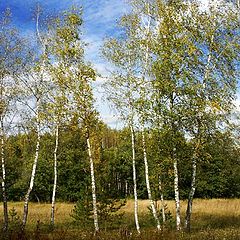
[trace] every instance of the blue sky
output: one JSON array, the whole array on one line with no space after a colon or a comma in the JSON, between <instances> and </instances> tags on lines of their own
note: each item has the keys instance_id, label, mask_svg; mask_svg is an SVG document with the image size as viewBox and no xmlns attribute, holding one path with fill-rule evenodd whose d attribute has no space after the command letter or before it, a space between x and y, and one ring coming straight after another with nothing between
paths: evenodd
<instances>
[{"instance_id":1,"label":"blue sky","mask_svg":"<svg viewBox=\"0 0 240 240\"><path fill-rule=\"evenodd\" d=\"M1 14L6 8L10 8L13 16L13 23L20 28L21 32L26 35L30 35L35 34L35 23L33 19L33 10L37 3L40 3L43 9L46 14L54 14L62 11L73 5L82 6L84 10L83 14L84 22L84 40L89 44L86 50L86 58L93 63L94 67L103 77L107 75L107 69L111 67L103 60L100 54L100 48L103 43L103 39L107 37L116 35L117 33L116 22L122 15L128 11L128 5L126 4L126 0L42 0L38 1L34 0L4 0L0 2L0 8ZM95 87L95 97L97 98L96 105L104 121L114 127L118 127L118 122L109 109L108 104L102 100L103 90L101 87L101 78L99 78Z\"/></svg>"},{"instance_id":2,"label":"blue sky","mask_svg":"<svg viewBox=\"0 0 240 240\"><path fill-rule=\"evenodd\" d=\"M0 9L1 13L8 7L11 9L13 17L14 24L18 26L25 35L35 34L35 23L33 19L33 10L37 3L41 4L46 14L58 13L74 5L83 6L84 12L83 11L84 25L84 40L89 44L86 50L86 58L93 63L94 67L97 71L97 72L103 76L107 76L107 69L111 69L111 67L100 55L100 48L103 43L103 39L107 37L116 35L118 32L116 25L117 20L124 14L128 12L129 8L126 2L128 0L38 0L2 0L0 3ZM95 96L97 100L96 105L103 120L112 127L121 127L121 124L110 110L108 106L109 104L102 99L103 94L103 90L101 87L101 77L99 77L94 87ZM202 4L206 7L209 0L201 0ZM239 106L240 102L239 97L235 104Z\"/></svg>"}]
</instances>

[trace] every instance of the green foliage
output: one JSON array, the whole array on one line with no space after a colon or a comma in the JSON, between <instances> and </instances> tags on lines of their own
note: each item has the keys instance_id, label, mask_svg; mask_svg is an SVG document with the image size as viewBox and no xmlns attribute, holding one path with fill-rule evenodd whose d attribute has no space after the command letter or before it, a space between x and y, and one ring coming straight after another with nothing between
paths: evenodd
<instances>
[{"instance_id":1,"label":"green foliage","mask_svg":"<svg viewBox=\"0 0 240 240\"><path fill-rule=\"evenodd\" d=\"M88 227L92 225L92 205L91 198L87 196L86 198L86 195L84 199L83 195L77 202L72 211L71 217L73 217L75 222L77 222L77 224L81 224L81 226L86 227Z\"/></svg>"},{"instance_id":2,"label":"green foliage","mask_svg":"<svg viewBox=\"0 0 240 240\"><path fill-rule=\"evenodd\" d=\"M14 207L10 209L9 212L9 232L16 232L20 231L21 223L20 217L17 212L15 208Z\"/></svg>"},{"instance_id":3,"label":"green foliage","mask_svg":"<svg viewBox=\"0 0 240 240\"><path fill-rule=\"evenodd\" d=\"M225 197L239 197L239 150L238 146L230 132L226 133L216 132L206 143L199 156L198 176L196 194L198 198L204 197L208 198ZM100 149L96 149L96 153L100 154L96 161L96 172L97 190L100 195L102 190L107 199L118 199L131 197L133 193L131 154L131 146L128 129L118 130L113 130L105 126L99 136ZM86 148L85 138L83 129L73 125L61 129L61 137L58 156L58 176L57 201L78 201L81 197L89 194L90 188L89 166ZM27 188L27 184L31 169L31 160L34 156L34 151L35 133L10 136L7 142L6 160L8 173L7 177L8 195L9 200L18 201L22 199ZM147 139L148 145L148 151L150 182L154 199L160 199L159 182L159 177L161 175L162 187L165 199L172 199L174 195L172 183L173 179L172 161L169 157L168 148L169 144L165 132L154 131L150 131ZM51 201L51 193L53 185L53 164L54 134L46 134L42 136L39 163L36 175L36 184L31 197L32 201L37 201L37 197L41 202ZM193 143L182 141L178 149L178 156L180 160L179 169L179 181L181 198L186 199L188 195L188 190L191 183L191 159L193 148ZM138 189L139 197L145 199L147 196L142 153L141 135L137 133L136 150L136 160L138 175Z\"/></svg>"},{"instance_id":4,"label":"green foliage","mask_svg":"<svg viewBox=\"0 0 240 240\"><path fill-rule=\"evenodd\" d=\"M173 215L172 217L172 213L168 209L167 204L164 204L165 221L164 223L163 221L162 208L157 209L157 214L158 218L160 221L161 225L165 226L163 227L171 228L173 229L175 225L175 221ZM151 220L152 223L155 223L155 219L154 219L151 206L148 206L149 216Z\"/></svg>"},{"instance_id":5,"label":"green foliage","mask_svg":"<svg viewBox=\"0 0 240 240\"><path fill-rule=\"evenodd\" d=\"M98 194L98 204L97 202L98 210L98 214L100 225L101 228L106 230L107 229L111 229L116 228L121 224L124 213L118 213L119 210L126 204L126 200L114 199L106 198L104 194L102 194L104 193ZM92 205L91 196L90 194L86 195L82 195L75 205L71 215L76 223L79 224L84 227L92 227L92 213L93 209Z\"/></svg>"}]
</instances>

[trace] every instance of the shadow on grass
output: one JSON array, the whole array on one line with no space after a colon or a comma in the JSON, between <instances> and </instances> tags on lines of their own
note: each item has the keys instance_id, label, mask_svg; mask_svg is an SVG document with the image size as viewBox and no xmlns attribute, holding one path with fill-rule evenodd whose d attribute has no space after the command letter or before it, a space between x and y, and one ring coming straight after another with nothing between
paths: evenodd
<instances>
[{"instance_id":1,"label":"shadow on grass","mask_svg":"<svg viewBox=\"0 0 240 240\"><path fill-rule=\"evenodd\" d=\"M194 228L199 229L199 228L206 229L206 228L211 229L215 229L234 228L239 228L240 230L240 215L238 216L225 216L209 214L204 214L206 215L200 216L194 220L192 221L196 221L195 223L193 222Z\"/></svg>"},{"instance_id":2,"label":"shadow on grass","mask_svg":"<svg viewBox=\"0 0 240 240\"><path fill-rule=\"evenodd\" d=\"M130 215L120 224L118 228L109 228L105 230L101 230L98 234L94 234L93 227L84 228L83 225L71 222L58 225L54 229L50 228L50 225L37 221L36 225L29 227L24 233L20 232L18 227L14 225L14 227L7 235L3 233L0 235L0 239L21 240L28 240L32 239L39 240L81 240L161 240L224 240L240 240L240 216L225 216L210 214L194 215L192 221L192 230L191 234L182 232L177 233L174 226L171 224L162 231L156 231L154 225L155 225L150 216L146 214L141 216L141 234L139 235L135 230L134 217Z\"/></svg>"},{"instance_id":3,"label":"shadow on grass","mask_svg":"<svg viewBox=\"0 0 240 240\"><path fill-rule=\"evenodd\" d=\"M24 233L14 232L11 233L7 236L1 235L0 239L21 240L73 240L134 240L224 240L239 240L239 231L236 229L206 229L201 231L195 232L189 234L182 232L177 233L177 232L171 230L159 231L148 229L141 231L141 234L139 234L135 231L131 231L128 229L121 228L118 230L100 231L97 235L92 231L84 231L80 229L76 230L56 229L53 231L48 233L44 233L40 231L25 231Z\"/></svg>"}]
</instances>

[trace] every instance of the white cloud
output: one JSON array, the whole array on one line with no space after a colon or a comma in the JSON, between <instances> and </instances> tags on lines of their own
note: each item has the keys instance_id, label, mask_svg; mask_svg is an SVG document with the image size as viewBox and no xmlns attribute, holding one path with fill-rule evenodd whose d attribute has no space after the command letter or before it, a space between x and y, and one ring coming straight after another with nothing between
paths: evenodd
<instances>
[{"instance_id":1,"label":"white cloud","mask_svg":"<svg viewBox=\"0 0 240 240\"><path fill-rule=\"evenodd\" d=\"M117 116L109 114L103 115L102 113L101 117L104 122L105 123L111 127L112 128L118 129L123 127L123 123L121 122Z\"/></svg>"},{"instance_id":2,"label":"white cloud","mask_svg":"<svg viewBox=\"0 0 240 240\"><path fill-rule=\"evenodd\" d=\"M118 17L127 12L128 6L125 1L121 0L100 0L98 1L92 1L87 5L86 3L85 10L85 19L86 23L90 22L96 24L96 25L101 24L113 23Z\"/></svg>"}]
</instances>

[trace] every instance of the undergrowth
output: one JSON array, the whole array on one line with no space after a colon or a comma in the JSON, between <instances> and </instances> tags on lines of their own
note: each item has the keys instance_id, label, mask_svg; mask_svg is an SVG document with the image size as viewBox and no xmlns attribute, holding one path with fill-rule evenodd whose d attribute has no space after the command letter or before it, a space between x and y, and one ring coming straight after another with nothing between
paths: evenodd
<instances>
[{"instance_id":1,"label":"undergrowth","mask_svg":"<svg viewBox=\"0 0 240 240\"><path fill-rule=\"evenodd\" d=\"M25 232L21 231L21 207L16 203L9 203L9 223L8 232L0 232L0 239L21 240L79 240L159 240L234 240L240 240L240 227L239 200L196 200L192 220L192 228L191 233L177 232L175 230L174 210L171 205L171 201L166 207L167 219L162 231L156 231L155 223L148 208L148 203L144 201L140 202L140 210L139 217L141 229L141 234L138 234L135 230L133 211L130 200L126 204L120 212L121 221L119 221L119 216L114 217L114 211L106 215L105 210L103 212L102 217L105 221L99 233L94 234L92 222L84 225L84 218L76 219L69 216L74 213L74 205L61 203L56 211L56 224L54 228L51 225L49 219L49 204L33 204L30 206L29 219ZM184 210L184 201L182 207ZM158 215L161 216L160 210ZM2 221L0 223L3 227Z\"/></svg>"}]
</instances>

